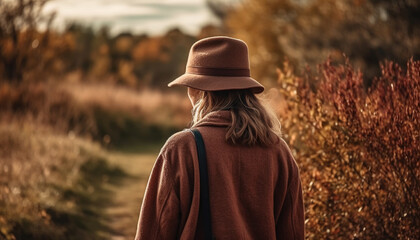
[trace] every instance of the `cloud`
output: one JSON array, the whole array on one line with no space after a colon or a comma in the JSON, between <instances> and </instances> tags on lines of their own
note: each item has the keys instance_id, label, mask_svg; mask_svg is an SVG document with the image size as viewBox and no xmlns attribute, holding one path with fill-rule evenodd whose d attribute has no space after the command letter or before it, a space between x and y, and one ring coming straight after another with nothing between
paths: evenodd
<instances>
[{"instance_id":1,"label":"cloud","mask_svg":"<svg viewBox=\"0 0 420 240\"><path fill-rule=\"evenodd\" d=\"M58 1L52 1L48 3L45 7L44 12L57 11L58 15L63 18L78 19L83 18L81 19L98 18L110 18L127 15L151 15L159 13L158 9L141 5L139 5L136 7L126 4L122 1L110 3L102 0L80 1L75 1L62 0Z\"/></svg>"},{"instance_id":2,"label":"cloud","mask_svg":"<svg viewBox=\"0 0 420 240\"><path fill-rule=\"evenodd\" d=\"M57 12L56 27L62 27L66 22L73 21L81 22L96 27L104 25L108 25L113 33L117 33L122 31L145 32L151 34L160 34L164 32L169 28L178 27L192 34L196 33L201 26L210 22L215 23L216 19L210 12L205 5L204 0L183 0L179 1L173 0L149 1L141 0L121 0L117 1L107 0L92 0L88 1L78 0L55 0L47 3L44 10L45 13L53 11Z\"/></svg>"}]
</instances>

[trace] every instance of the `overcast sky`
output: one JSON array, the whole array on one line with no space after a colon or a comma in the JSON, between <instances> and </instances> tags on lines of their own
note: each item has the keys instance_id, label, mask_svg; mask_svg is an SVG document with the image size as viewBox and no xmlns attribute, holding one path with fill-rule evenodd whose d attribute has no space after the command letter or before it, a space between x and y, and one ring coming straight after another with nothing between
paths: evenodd
<instances>
[{"instance_id":1,"label":"overcast sky","mask_svg":"<svg viewBox=\"0 0 420 240\"><path fill-rule=\"evenodd\" d=\"M53 25L61 29L67 22L75 21L85 23L94 27L99 27L103 25L109 25L112 34L124 31L130 31L134 33L147 33L151 35L161 34L167 31L169 28L178 27L185 32L192 34L196 34L203 25L210 23L217 23L217 19L212 14L205 4L205 0L52 0L45 5L44 12L56 11L57 15Z\"/></svg>"}]
</instances>

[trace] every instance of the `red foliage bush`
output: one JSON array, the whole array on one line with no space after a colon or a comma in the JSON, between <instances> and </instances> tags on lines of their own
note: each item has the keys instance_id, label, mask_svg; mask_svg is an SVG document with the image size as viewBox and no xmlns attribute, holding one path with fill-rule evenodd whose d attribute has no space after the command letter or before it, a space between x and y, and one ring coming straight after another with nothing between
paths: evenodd
<instances>
[{"instance_id":1,"label":"red foliage bush","mask_svg":"<svg viewBox=\"0 0 420 240\"><path fill-rule=\"evenodd\" d=\"M281 118L284 136L289 142L295 153L296 159L301 169L306 211L306 230L308 239L420 239L420 144L419 140L420 124L420 62L412 59L407 62L407 68L404 72L401 67L392 62L382 63L382 75L376 78L368 89L363 84L363 74L353 69L348 62L342 65L334 66L329 60L320 66L317 73L306 72L303 77L296 77L286 63L279 73L279 89L285 99L285 113Z\"/></svg>"}]
</instances>

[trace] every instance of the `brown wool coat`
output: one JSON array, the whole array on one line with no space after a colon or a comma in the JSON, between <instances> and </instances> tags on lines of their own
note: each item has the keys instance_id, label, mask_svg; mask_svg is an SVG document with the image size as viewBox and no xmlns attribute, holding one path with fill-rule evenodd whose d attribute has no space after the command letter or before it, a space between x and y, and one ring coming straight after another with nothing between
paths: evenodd
<instances>
[{"instance_id":1,"label":"brown wool coat","mask_svg":"<svg viewBox=\"0 0 420 240\"><path fill-rule=\"evenodd\" d=\"M247 147L228 144L225 140L226 127L230 121L230 113L226 111L212 112L197 128L203 134L207 156L211 217L213 233L216 239L304 239L304 211L298 167L286 143L282 139L273 147ZM148 240L161 239L200 239L200 229L196 231L199 208L199 167L195 141L191 131L183 131L173 135L166 143L162 149L156 161L149 179L139 217L136 239Z\"/></svg>"}]
</instances>

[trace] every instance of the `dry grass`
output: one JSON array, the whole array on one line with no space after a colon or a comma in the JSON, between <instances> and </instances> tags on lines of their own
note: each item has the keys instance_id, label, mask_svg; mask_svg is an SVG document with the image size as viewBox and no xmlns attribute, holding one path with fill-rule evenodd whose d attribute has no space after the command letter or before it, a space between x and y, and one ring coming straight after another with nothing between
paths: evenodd
<instances>
[{"instance_id":1,"label":"dry grass","mask_svg":"<svg viewBox=\"0 0 420 240\"><path fill-rule=\"evenodd\" d=\"M91 142L89 135L100 141L104 135L116 142L131 137L152 140L146 136L164 137L177 126L181 128L186 126L190 117L188 98L175 93L165 94L150 90L138 91L124 87L107 84L64 83L43 83L15 86L3 83L0 87L0 239L99 239L133 234L143 191L150 168L155 160L151 155L136 155L129 157L110 153L102 149L99 143ZM128 146L126 151L155 150L155 143L139 145ZM139 177L123 180L124 170ZM109 195L116 192L123 197L115 198ZM122 168L116 168L112 165L121 165ZM118 184L124 184L126 188L121 188ZM126 161L124 167L119 163Z\"/></svg>"},{"instance_id":2,"label":"dry grass","mask_svg":"<svg viewBox=\"0 0 420 240\"><path fill-rule=\"evenodd\" d=\"M0 239L62 239L71 231L73 236L68 239L83 238L95 239L100 237L101 233L105 227L105 223L93 218L93 216L100 217L101 211L92 206L99 197L85 198L90 194L102 194L103 180L108 181L110 177L102 179L98 182L87 181L92 169L102 176L120 172L108 165L103 158L104 154L99 145L72 135L64 135L53 131L49 128L27 122L14 123L6 122L0 122L0 222ZM77 221L89 219L86 225ZM80 227L75 224L82 224L86 226ZM98 168L99 164L105 165Z\"/></svg>"},{"instance_id":3,"label":"dry grass","mask_svg":"<svg viewBox=\"0 0 420 240\"><path fill-rule=\"evenodd\" d=\"M179 127L186 127L191 116L190 111L191 107L190 103L186 95L181 95L175 92L169 93L164 93L160 91L148 89L137 90L123 86L118 86L113 84L85 83L68 83L62 85L61 88L72 95L77 102L84 104L98 106L104 109L115 110L128 113L142 117L147 122L161 125Z\"/></svg>"},{"instance_id":4,"label":"dry grass","mask_svg":"<svg viewBox=\"0 0 420 240\"><path fill-rule=\"evenodd\" d=\"M174 132L187 126L191 115L189 102L187 97L174 93L165 94L158 91L146 90L138 91L125 87L112 84L86 83L65 81L60 83L42 83L14 86L6 83L0 84L0 119L11 122L28 121L50 126L59 132L67 133L72 132L77 135L90 137L108 146L117 146L136 145L147 142L161 142Z\"/></svg>"}]
</instances>

